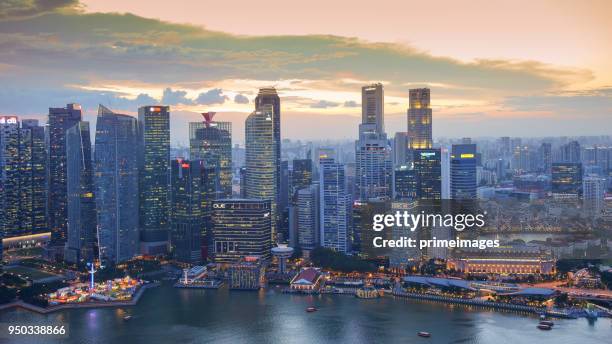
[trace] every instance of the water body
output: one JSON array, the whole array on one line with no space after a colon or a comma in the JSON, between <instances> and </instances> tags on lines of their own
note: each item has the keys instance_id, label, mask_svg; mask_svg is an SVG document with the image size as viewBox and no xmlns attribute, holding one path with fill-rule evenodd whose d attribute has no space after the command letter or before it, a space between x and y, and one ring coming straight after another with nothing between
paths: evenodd
<instances>
[{"instance_id":1,"label":"water body","mask_svg":"<svg viewBox=\"0 0 612 344\"><path fill-rule=\"evenodd\" d=\"M36 314L23 310L8 310L0 313L0 323L36 325L41 324L68 324L70 337L65 339L11 338L8 343L126 343L133 344L180 343L432 343L493 343L498 344L541 343L570 344L608 343L612 332L612 320L602 319L589 323L586 319L568 320L555 320L555 326L550 332L536 329L538 318L529 315L462 306L387 297L365 301L348 295L325 295L313 296L281 294L275 289L257 292L240 291L176 289L166 284L145 292L138 305L123 308L79 309L66 310L45 315ZM415 334L419 331L429 331L432 338L420 338ZM312 305L319 307L319 312L306 313L305 308ZM122 319L127 313L133 316L128 322Z\"/></svg>"}]
</instances>

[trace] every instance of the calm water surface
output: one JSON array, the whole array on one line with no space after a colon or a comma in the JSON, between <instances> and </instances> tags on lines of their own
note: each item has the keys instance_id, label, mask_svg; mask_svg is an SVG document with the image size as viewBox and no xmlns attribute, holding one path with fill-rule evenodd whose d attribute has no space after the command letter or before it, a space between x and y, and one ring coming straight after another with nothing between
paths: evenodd
<instances>
[{"instance_id":1,"label":"calm water surface","mask_svg":"<svg viewBox=\"0 0 612 344\"><path fill-rule=\"evenodd\" d=\"M415 301L388 297L372 300L362 300L344 295L303 296L282 294L274 290L257 292L218 290L200 290L174 289L169 284L146 291L137 306L124 308L76 309L41 315L22 310L0 312L0 322L20 324L69 324L70 338L43 341L39 338L0 339L0 341L12 343L144 343L148 344L165 343L402 343L548 343L563 344L612 343L612 323L610 319L601 319L589 323L586 319L570 320L556 320L552 331L541 331L536 328L538 318L522 314L499 312L461 306L450 306L437 303ZM432 338L421 338L415 335L419 331L432 332ZM318 312L306 313L305 308L311 305L318 307ZM134 317L127 322L122 319L128 313Z\"/></svg>"}]
</instances>

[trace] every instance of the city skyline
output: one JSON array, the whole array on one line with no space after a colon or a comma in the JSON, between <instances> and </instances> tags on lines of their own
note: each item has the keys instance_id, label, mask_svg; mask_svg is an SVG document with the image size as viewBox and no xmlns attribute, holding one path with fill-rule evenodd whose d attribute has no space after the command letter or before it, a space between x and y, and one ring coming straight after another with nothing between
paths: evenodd
<instances>
[{"instance_id":1,"label":"city skyline","mask_svg":"<svg viewBox=\"0 0 612 344\"><path fill-rule=\"evenodd\" d=\"M210 14L228 10L222 5L213 5L209 11L198 11L200 5L188 1L177 6L206 16L180 15L169 5L141 6L110 1L105 2L87 1L78 5L73 1L58 1L58 7L16 2L0 12L0 34L8 47L0 54L1 78L8 82L0 94L1 114L43 120L47 107L76 102L83 106L83 118L94 126L98 103L131 115L142 105L158 104L171 106L173 127L172 144L188 145L188 122L199 121L199 112L216 111L218 120L232 122L237 143L243 143L244 120L252 110L257 88L275 86L283 100L282 137L312 140L327 138L356 139L357 133L352 128L360 122L360 86L380 81L385 87L386 131L389 137L405 130L405 115L408 108L408 88L429 87L436 96L431 105L436 123L433 138L471 136L545 136L548 131L570 136L607 134L601 130L610 125L612 72L601 62L609 28L602 24L601 16L607 4L593 2L581 10L570 4L541 3L525 15L525 27L512 34L507 20L491 26L496 17L486 5L480 10L487 34L474 33L474 25L451 33L441 25L442 18L435 18L431 26L410 31L414 23L401 24L394 35L378 18L373 24L357 30L365 9L346 7L348 17L316 29L294 18L295 25L276 27L273 36L264 28L248 31L241 14L222 26ZM534 17L547 10L551 31L546 34L527 30L535 26ZM386 13L394 9L427 10L426 5L382 3L378 10ZM573 23L584 36L568 35L561 18ZM454 38L461 40L461 35L478 37L464 42L466 47L446 43ZM459 12L463 19L445 19L457 24L470 18L467 7ZM277 7L284 22L293 15L282 6ZM340 5L329 5L330 15L339 14ZM581 48L579 53L562 48L568 43ZM497 33L508 48L502 48L492 36ZM508 6L508 13L516 14L521 5ZM318 127L320 119L329 123L324 127ZM532 47L538 43L548 42L537 49Z\"/></svg>"}]
</instances>

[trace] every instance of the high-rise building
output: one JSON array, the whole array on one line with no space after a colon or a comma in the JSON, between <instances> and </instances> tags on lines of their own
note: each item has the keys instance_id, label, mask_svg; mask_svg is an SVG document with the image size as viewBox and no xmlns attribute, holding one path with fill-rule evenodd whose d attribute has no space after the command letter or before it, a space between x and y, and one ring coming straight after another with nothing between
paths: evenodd
<instances>
[{"instance_id":1,"label":"high-rise building","mask_svg":"<svg viewBox=\"0 0 612 344\"><path fill-rule=\"evenodd\" d=\"M407 111L407 119L408 125L407 129L409 141L409 148L414 149L428 149L433 147L432 130L432 110L430 106L430 90L427 88L423 88L419 89L413 89L409 90L409 108Z\"/></svg>"},{"instance_id":2,"label":"high-rise building","mask_svg":"<svg viewBox=\"0 0 612 344\"><path fill-rule=\"evenodd\" d=\"M539 170L546 174L551 174L552 158L552 145L547 142L542 142L540 146L539 153Z\"/></svg>"},{"instance_id":3,"label":"high-rise building","mask_svg":"<svg viewBox=\"0 0 612 344\"><path fill-rule=\"evenodd\" d=\"M393 200L416 200L417 198L418 182L415 169L407 165L398 166L394 169L393 184Z\"/></svg>"},{"instance_id":4,"label":"high-rise building","mask_svg":"<svg viewBox=\"0 0 612 344\"><path fill-rule=\"evenodd\" d=\"M391 192L392 164L391 150L387 141L386 134L378 132L376 124L361 124L359 127L359 140L356 141L355 146L356 161L355 166L355 174L358 199L365 200L376 198L391 198Z\"/></svg>"},{"instance_id":5,"label":"high-rise building","mask_svg":"<svg viewBox=\"0 0 612 344\"><path fill-rule=\"evenodd\" d=\"M140 235L141 253L149 255L159 255L167 253L169 221L169 172L170 150L170 115L168 106L144 106L139 108L138 122L139 126L139 188L140 198L139 207Z\"/></svg>"},{"instance_id":6,"label":"high-rise building","mask_svg":"<svg viewBox=\"0 0 612 344\"><path fill-rule=\"evenodd\" d=\"M19 195L20 173L20 156L19 147L20 139L18 118L14 116L2 116L0 119L0 229L5 237L17 236L22 234L19 217L20 213L20 199Z\"/></svg>"},{"instance_id":7,"label":"high-rise building","mask_svg":"<svg viewBox=\"0 0 612 344\"><path fill-rule=\"evenodd\" d=\"M373 131L379 134L384 134L384 92L382 83L378 83L362 87L362 124L370 124L374 125Z\"/></svg>"},{"instance_id":8,"label":"high-rise building","mask_svg":"<svg viewBox=\"0 0 612 344\"><path fill-rule=\"evenodd\" d=\"M232 195L232 163L231 122L217 122L212 120L214 113L210 112L203 114L205 119L204 122L189 122L190 156L190 160L202 160L210 170L211 169L215 174L215 199L222 198L230 198Z\"/></svg>"},{"instance_id":9,"label":"high-rise building","mask_svg":"<svg viewBox=\"0 0 612 344\"><path fill-rule=\"evenodd\" d=\"M412 161L408 161L409 157L411 159L412 157L408 155L408 149L409 143L408 134L405 132L396 132L393 143L393 164L394 168L400 166L405 165Z\"/></svg>"},{"instance_id":10,"label":"high-rise building","mask_svg":"<svg viewBox=\"0 0 612 344\"><path fill-rule=\"evenodd\" d=\"M417 191L417 196L419 199L432 200L437 200L441 199L441 153L440 149L415 149L413 152L413 159L415 174L416 172L418 186Z\"/></svg>"},{"instance_id":11,"label":"high-rise building","mask_svg":"<svg viewBox=\"0 0 612 344\"><path fill-rule=\"evenodd\" d=\"M68 218L67 231L67 238L64 253L64 261L76 264L82 264L91 262L98 257L97 251L98 245L97 240L96 205L94 193L90 130L88 122L80 121L66 131L66 151L67 211Z\"/></svg>"},{"instance_id":12,"label":"high-rise building","mask_svg":"<svg viewBox=\"0 0 612 344\"><path fill-rule=\"evenodd\" d=\"M242 256L258 256L263 260L269 261L271 257L271 201L255 199L228 199L213 201L213 211L212 215L214 256L217 263L233 263L238 262Z\"/></svg>"},{"instance_id":13,"label":"high-rise building","mask_svg":"<svg viewBox=\"0 0 612 344\"><path fill-rule=\"evenodd\" d=\"M194 160L190 161L179 159L171 161L171 220L170 241L174 258L178 261L193 264L197 264L202 260L201 237L203 223L201 198L202 196L201 188L203 184L202 181L205 171L204 166L206 163L200 160Z\"/></svg>"},{"instance_id":14,"label":"high-rise building","mask_svg":"<svg viewBox=\"0 0 612 344\"><path fill-rule=\"evenodd\" d=\"M332 159L327 158L320 160L319 174L320 200L319 198L320 208L319 214L320 218L320 236L321 246L345 253L350 252L349 233L349 229L351 209L351 199L346 190L346 186L345 169L344 165L337 163Z\"/></svg>"},{"instance_id":15,"label":"high-rise building","mask_svg":"<svg viewBox=\"0 0 612 344\"><path fill-rule=\"evenodd\" d=\"M571 141L561 147L561 156L562 162L569 163L581 163L581 149L580 144L576 141Z\"/></svg>"},{"instance_id":16,"label":"high-rise building","mask_svg":"<svg viewBox=\"0 0 612 344\"><path fill-rule=\"evenodd\" d=\"M66 108L49 108L48 131L49 138L48 181L48 211L49 227L51 231L51 238L47 253L47 257L55 259L61 258L67 236L68 217L67 210L67 184L66 131L81 121L82 115L81 110L81 106L77 104L67 104Z\"/></svg>"},{"instance_id":17,"label":"high-rise building","mask_svg":"<svg viewBox=\"0 0 612 344\"><path fill-rule=\"evenodd\" d=\"M280 176L280 160L277 160L276 154L277 150L277 142L275 139L275 116L273 104L268 104L261 106L247 117L245 125L246 157L246 169L245 196L250 199L261 199L271 201L272 223L272 240L276 241L277 237L278 223L278 206L280 189L280 184L278 180Z\"/></svg>"},{"instance_id":18,"label":"high-rise building","mask_svg":"<svg viewBox=\"0 0 612 344\"><path fill-rule=\"evenodd\" d=\"M297 191L297 198L296 202L297 212L297 228L298 246L303 250L310 251L319 245L319 184L313 184L301 189Z\"/></svg>"},{"instance_id":19,"label":"high-rise building","mask_svg":"<svg viewBox=\"0 0 612 344\"><path fill-rule=\"evenodd\" d=\"M138 131L137 120L133 117L121 114L117 114L100 104L98 111L95 139L94 163L95 183L96 189L95 193L98 218L98 227L100 251L100 258L104 265L117 264L130 259L138 254L139 242L139 197L138 186L139 182L138 165Z\"/></svg>"},{"instance_id":20,"label":"high-rise building","mask_svg":"<svg viewBox=\"0 0 612 344\"><path fill-rule=\"evenodd\" d=\"M552 192L554 197L558 197L565 198L569 197L578 198L582 193L582 163L553 163L551 168L552 172L551 185Z\"/></svg>"},{"instance_id":21,"label":"high-rise building","mask_svg":"<svg viewBox=\"0 0 612 344\"><path fill-rule=\"evenodd\" d=\"M310 159L295 159L292 161L291 184L291 193L290 195L291 199L295 201L298 191L311 185L313 177L312 160Z\"/></svg>"},{"instance_id":22,"label":"high-rise building","mask_svg":"<svg viewBox=\"0 0 612 344\"><path fill-rule=\"evenodd\" d=\"M289 239L289 196L290 188L289 163L286 159L281 162L281 175L280 173L281 180L280 187L278 208L279 224L278 229L277 242L287 242Z\"/></svg>"},{"instance_id":23,"label":"high-rise building","mask_svg":"<svg viewBox=\"0 0 612 344\"><path fill-rule=\"evenodd\" d=\"M275 187L275 197L272 201L273 213L272 234L275 239L280 219L279 214L275 209L280 199L281 181L281 113L280 98L275 88L271 87L259 89L258 94L255 99L255 108L256 112L261 110L270 114L273 125L273 136L274 146L273 150L274 162L274 167L276 168L275 177L276 186Z\"/></svg>"},{"instance_id":24,"label":"high-rise building","mask_svg":"<svg viewBox=\"0 0 612 344\"><path fill-rule=\"evenodd\" d=\"M586 176L583 180L583 202L585 210L594 216L600 216L604 208L604 200L607 187L606 179L598 176Z\"/></svg>"},{"instance_id":25,"label":"high-rise building","mask_svg":"<svg viewBox=\"0 0 612 344\"><path fill-rule=\"evenodd\" d=\"M451 199L451 189L450 185L451 181L451 150L446 146L440 147L441 157L441 199Z\"/></svg>"},{"instance_id":26,"label":"high-rise building","mask_svg":"<svg viewBox=\"0 0 612 344\"><path fill-rule=\"evenodd\" d=\"M21 124L20 135L20 219L21 232L24 234L31 234L44 232L48 229L47 224L47 153L44 127L38 124L38 120L28 119L24 119Z\"/></svg>"},{"instance_id":27,"label":"high-rise building","mask_svg":"<svg viewBox=\"0 0 612 344\"><path fill-rule=\"evenodd\" d=\"M450 184L451 190L451 198L456 200L467 199L476 199L477 180L476 169L476 144L456 144L452 146L451 160L450 158L451 180Z\"/></svg>"}]
</instances>

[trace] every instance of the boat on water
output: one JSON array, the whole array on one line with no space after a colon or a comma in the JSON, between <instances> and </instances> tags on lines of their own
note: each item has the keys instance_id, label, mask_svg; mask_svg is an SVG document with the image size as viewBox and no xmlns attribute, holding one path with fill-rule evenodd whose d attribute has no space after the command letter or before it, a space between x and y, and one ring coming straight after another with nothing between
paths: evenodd
<instances>
[{"instance_id":1,"label":"boat on water","mask_svg":"<svg viewBox=\"0 0 612 344\"><path fill-rule=\"evenodd\" d=\"M132 319L132 316L131 315L127 315L123 317L124 322L125 321L128 321Z\"/></svg>"},{"instance_id":2,"label":"boat on water","mask_svg":"<svg viewBox=\"0 0 612 344\"><path fill-rule=\"evenodd\" d=\"M541 325L546 325L552 327L554 326L554 323L551 321L545 320L543 320L538 323Z\"/></svg>"},{"instance_id":3,"label":"boat on water","mask_svg":"<svg viewBox=\"0 0 612 344\"><path fill-rule=\"evenodd\" d=\"M311 306L306 308L306 312L316 312L318 309L315 307Z\"/></svg>"},{"instance_id":4,"label":"boat on water","mask_svg":"<svg viewBox=\"0 0 612 344\"><path fill-rule=\"evenodd\" d=\"M429 332L421 331L422 332L418 332L417 335L421 337L427 338L431 337L431 334Z\"/></svg>"},{"instance_id":5,"label":"boat on water","mask_svg":"<svg viewBox=\"0 0 612 344\"><path fill-rule=\"evenodd\" d=\"M543 330L551 330L552 328L552 326L544 324L538 324L537 327L538 329Z\"/></svg>"}]
</instances>

